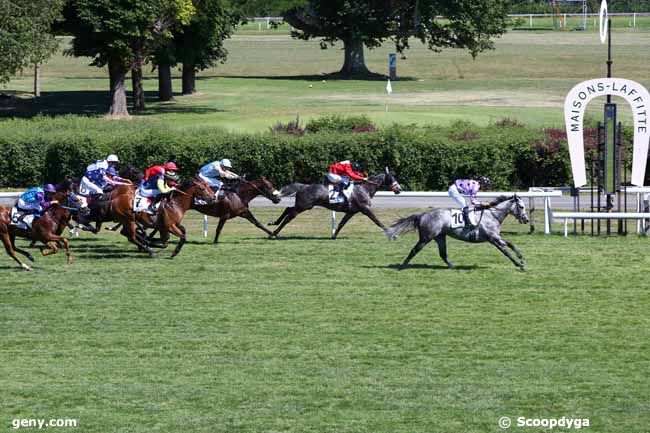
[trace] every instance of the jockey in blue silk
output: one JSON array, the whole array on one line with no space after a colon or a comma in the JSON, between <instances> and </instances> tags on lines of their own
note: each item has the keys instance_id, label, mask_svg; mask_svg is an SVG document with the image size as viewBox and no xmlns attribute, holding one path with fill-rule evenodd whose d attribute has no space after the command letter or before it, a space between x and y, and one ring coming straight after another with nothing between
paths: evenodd
<instances>
[{"instance_id":1,"label":"jockey in blue silk","mask_svg":"<svg viewBox=\"0 0 650 433\"><path fill-rule=\"evenodd\" d=\"M471 228L472 226L469 216L469 205L474 206L478 204L477 195L481 188L487 189L491 186L491 182L489 178L485 176L481 176L478 180L468 179L458 179L452 184L448 190L448 195L461 207L466 228ZM468 203L466 197L468 197L470 203Z\"/></svg>"},{"instance_id":2,"label":"jockey in blue silk","mask_svg":"<svg viewBox=\"0 0 650 433\"><path fill-rule=\"evenodd\" d=\"M129 184L119 177L113 178L107 174L110 167L115 170L114 166L119 162L118 156L111 154L104 160L99 160L88 166L85 174L81 180L81 185L84 195L90 196L96 194L103 194L106 187L110 185L118 185Z\"/></svg>"},{"instance_id":3,"label":"jockey in blue silk","mask_svg":"<svg viewBox=\"0 0 650 433\"><path fill-rule=\"evenodd\" d=\"M214 161L207 164L200 168L198 176L212 187L213 190L218 191L223 184L222 179L238 179L241 177L232 171L232 162L228 159L221 159L223 160Z\"/></svg>"},{"instance_id":4,"label":"jockey in blue silk","mask_svg":"<svg viewBox=\"0 0 650 433\"><path fill-rule=\"evenodd\" d=\"M28 213L33 214L37 217L41 216L43 212L53 205L58 204L58 200L49 200L56 191L55 187L51 184L47 184L42 187L35 187L28 190L21 195L18 200L16 206L18 210L24 213Z\"/></svg>"}]
</instances>

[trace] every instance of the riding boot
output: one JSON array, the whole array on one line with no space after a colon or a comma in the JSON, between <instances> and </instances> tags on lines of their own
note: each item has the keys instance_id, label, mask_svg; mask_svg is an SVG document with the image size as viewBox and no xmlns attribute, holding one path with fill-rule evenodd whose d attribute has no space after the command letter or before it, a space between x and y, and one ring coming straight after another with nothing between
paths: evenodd
<instances>
[{"instance_id":1,"label":"riding boot","mask_svg":"<svg viewBox=\"0 0 650 433\"><path fill-rule=\"evenodd\" d=\"M469 207L467 206L465 206L462 210L463 217L465 225L465 228L472 229L474 228L473 224L471 223L469 213Z\"/></svg>"}]
</instances>

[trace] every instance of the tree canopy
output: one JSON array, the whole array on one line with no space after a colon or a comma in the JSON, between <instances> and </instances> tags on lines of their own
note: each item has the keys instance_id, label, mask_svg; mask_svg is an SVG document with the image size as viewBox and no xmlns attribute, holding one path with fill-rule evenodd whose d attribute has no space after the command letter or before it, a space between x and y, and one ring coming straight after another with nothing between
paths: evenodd
<instances>
[{"instance_id":1,"label":"tree canopy","mask_svg":"<svg viewBox=\"0 0 650 433\"><path fill-rule=\"evenodd\" d=\"M28 65L41 62L45 60L56 51L58 44L51 31L51 27L54 21L60 16L63 0L0 0L0 54L0 83L8 82L11 76Z\"/></svg>"},{"instance_id":2,"label":"tree canopy","mask_svg":"<svg viewBox=\"0 0 650 433\"><path fill-rule=\"evenodd\" d=\"M172 28L176 25L188 24L196 12L192 0L70 0L66 12L67 29L75 36L69 53L78 56L93 57L92 66L109 66L112 100L109 114L122 115L128 114L126 107L126 96L124 88L124 75L130 70L139 70L158 44L172 37Z\"/></svg>"},{"instance_id":3,"label":"tree canopy","mask_svg":"<svg viewBox=\"0 0 650 433\"><path fill-rule=\"evenodd\" d=\"M284 19L296 29L292 36L302 39L320 38L322 49L338 41L343 41L345 52L345 61L340 73L348 75L368 73L364 60L363 47L375 48L387 40L393 41L399 52L409 49L409 38L419 39L434 51L449 47L467 49L472 56L493 47L492 38L506 32L507 19L507 0L309 0L306 5L293 6L283 11Z\"/></svg>"}]
</instances>

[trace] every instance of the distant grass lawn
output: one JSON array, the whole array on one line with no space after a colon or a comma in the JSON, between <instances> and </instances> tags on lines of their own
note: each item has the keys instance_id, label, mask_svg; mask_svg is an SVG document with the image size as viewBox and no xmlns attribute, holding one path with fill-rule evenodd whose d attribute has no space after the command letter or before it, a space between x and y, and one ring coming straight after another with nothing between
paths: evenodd
<instances>
[{"instance_id":1,"label":"distant grass lawn","mask_svg":"<svg viewBox=\"0 0 650 433\"><path fill-rule=\"evenodd\" d=\"M79 432L354 432L365 433L498 432L498 418L589 418L589 433L646 432L649 424L650 308L648 240L636 237L565 238L523 234L527 227L509 223L506 236L520 248L530 263L528 273L519 272L494 247L449 241L449 253L458 270L443 269L434 244L423 250L403 273L395 269L417 240L412 234L390 243L365 217L354 218L336 243L328 239L328 212L315 211L302 215L284 231L285 239L269 241L247 221L230 221L223 230L223 244L215 247L199 236L199 218L191 215L188 225L192 238L177 258L146 259L115 234L87 235L71 241L75 262L68 268L62 255L40 258L33 273L18 271L8 257L0 257L0 418L7 432L16 418L74 418ZM387 223L408 210L380 210L379 217ZM278 215L280 208L255 210L262 222ZM511 428L515 432L548 430Z\"/></svg>"},{"instance_id":2,"label":"distant grass lawn","mask_svg":"<svg viewBox=\"0 0 650 433\"><path fill-rule=\"evenodd\" d=\"M368 81L333 79L325 74L336 72L342 63L341 45L322 51L316 41L296 41L287 36L286 29L263 31L248 28L242 30L226 43L230 54L226 64L199 74L196 96L176 96L176 102L163 104L156 102L157 79L147 66L146 87L149 109L140 117L156 119L180 128L197 125L213 125L240 131L264 131L277 121L287 121L298 116L303 120L327 114L366 114L380 124L396 122L425 124L429 123L448 124L461 119L484 125L507 116L533 126L561 125L563 97L572 86L585 79L604 76L606 48L594 32L511 32L496 41L496 50L479 55L474 61L466 51L448 49L435 54L415 40L406 58L398 60L398 74L403 79L393 84L394 93L388 98L385 92L386 80ZM40 102L22 101L17 109L0 107L1 114L29 116L36 112L102 115L106 110L108 80L105 71L87 66L88 60L57 56L43 67L43 96ZM645 52L650 43L650 33L630 30L623 25L614 31L614 74L649 85ZM387 57L392 48L388 43L380 48L366 51L367 64L372 71L387 73ZM29 92L33 78L25 70L25 75L10 81L8 91ZM603 102L597 101L590 105L592 114L600 116ZM174 88L180 91L180 79L175 79ZM622 104L624 120L630 111Z\"/></svg>"}]
</instances>

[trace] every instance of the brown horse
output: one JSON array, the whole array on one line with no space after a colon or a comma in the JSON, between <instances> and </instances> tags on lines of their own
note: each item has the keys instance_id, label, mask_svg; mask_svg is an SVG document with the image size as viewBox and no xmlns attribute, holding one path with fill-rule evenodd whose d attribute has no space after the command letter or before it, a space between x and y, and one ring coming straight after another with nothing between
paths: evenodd
<instances>
[{"instance_id":1,"label":"brown horse","mask_svg":"<svg viewBox=\"0 0 650 433\"><path fill-rule=\"evenodd\" d=\"M204 201L209 205L215 202L215 194L206 182L195 176L194 178L183 183L178 189L171 192L168 198L161 204L157 214L154 218L149 214L142 212L137 212L136 217L137 221L145 227L156 229L152 235L156 232L160 232L160 238L156 240L149 236L147 242L152 242L154 247L166 248L170 237L170 233L180 238L179 242L171 256L173 258L179 253L186 241L186 229L181 223L186 212L191 208L193 203L196 199Z\"/></svg>"},{"instance_id":2,"label":"brown horse","mask_svg":"<svg viewBox=\"0 0 650 433\"><path fill-rule=\"evenodd\" d=\"M44 243L46 247L41 248L41 253L45 256L56 253L59 249L59 243L62 243L66 251L67 263L71 265L72 259L68 239L60 235L69 222L73 212L81 210L81 203L76 196L68 191L59 191L52 198L61 204L52 206L39 218L33 222L31 231L22 229L10 224L11 207L0 206L0 238L8 255L12 257L24 270L28 271L32 269L19 259L14 253L18 252L33 262L35 258L28 252L16 247L14 239L18 236Z\"/></svg>"},{"instance_id":3,"label":"brown horse","mask_svg":"<svg viewBox=\"0 0 650 433\"><path fill-rule=\"evenodd\" d=\"M215 237L213 243L217 244L222 229L227 220L237 217L245 218L268 235L272 237L272 232L259 222L251 212L249 208L249 202L256 197L261 195L276 204L280 202L280 193L267 178L263 177L254 181L244 181L238 185L234 192L226 191L223 198L211 205L198 205L194 204L192 208L206 215L219 218L219 222L215 232Z\"/></svg>"}]
</instances>

